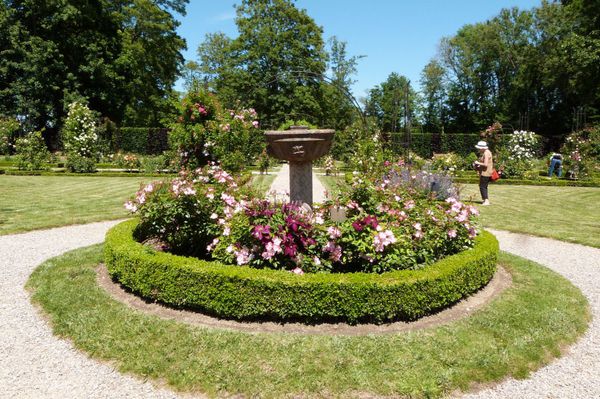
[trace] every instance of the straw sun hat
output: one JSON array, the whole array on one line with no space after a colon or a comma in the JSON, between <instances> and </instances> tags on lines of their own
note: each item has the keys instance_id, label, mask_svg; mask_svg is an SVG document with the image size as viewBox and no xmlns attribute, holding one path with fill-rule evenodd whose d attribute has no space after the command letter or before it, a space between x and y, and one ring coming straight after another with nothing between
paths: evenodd
<instances>
[{"instance_id":1,"label":"straw sun hat","mask_svg":"<svg viewBox=\"0 0 600 399\"><path fill-rule=\"evenodd\" d=\"M478 149L488 149L488 146L486 142L484 141L480 141L474 146Z\"/></svg>"}]
</instances>

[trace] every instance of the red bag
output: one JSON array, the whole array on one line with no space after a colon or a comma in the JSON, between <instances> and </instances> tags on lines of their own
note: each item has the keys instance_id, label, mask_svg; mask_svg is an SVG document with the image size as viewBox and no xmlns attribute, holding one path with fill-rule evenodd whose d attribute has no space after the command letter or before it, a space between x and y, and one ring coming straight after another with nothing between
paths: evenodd
<instances>
[{"instance_id":1,"label":"red bag","mask_svg":"<svg viewBox=\"0 0 600 399\"><path fill-rule=\"evenodd\" d=\"M496 169L493 169L490 178L491 181L495 181L499 179L500 179L500 175Z\"/></svg>"}]
</instances>

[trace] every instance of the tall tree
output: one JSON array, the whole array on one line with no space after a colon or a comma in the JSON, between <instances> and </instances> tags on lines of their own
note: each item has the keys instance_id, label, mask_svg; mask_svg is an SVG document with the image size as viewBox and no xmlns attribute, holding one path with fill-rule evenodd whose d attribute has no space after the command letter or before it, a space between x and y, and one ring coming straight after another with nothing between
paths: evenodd
<instances>
[{"instance_id":1,"label":"tall tree","mask_svg":"<svg viewBox=\"0 0 600 399\"><path fill-rule=\"evenodd\" d=\"M329 55L328 68L331 74L330 81L325 83L323 89L324 97L323 108L329 111L324 114L322 126L335 129L339 131L352 124L353 120L358 116L358 105L352 95L351 87L356 81L352 78L357 72L357 67L358 61L365 56L348 56L346 48L347 43L339 40L335 35L329 41Z\"/></svg>"},{"instance_id":2,"label":"tall tree","mask_svg":"<svg viewBox=\"0 0 600 399\"><path fill-rule=\"evenodd\" d=\"M200 45L199 52L202 66L213 86L227 105L236 100L257 110L263 126L275 127L287 119L305 119L316 124L321 121L323 113L321 80L326 68L326 54L322 37L322 29L307 15L306 11L297 9L292 0L244 0L236 8L236 23L239 33L238 37L230 41L221 34L208 36L204 44Z\"/></svg>"},{"instance_id":3,"label":"tall tree","mask_svg":"<svg viewBox=\"0 0 600 399\"><path fill-rule=\"evenodd\" d=\"M0 11L0 53L0 112L19 117L29 129L38 129L44 127L47 141L56 145L58 131L66 114L67 105L74 100L86 98L91 108L116 122L121 122L127 112L137 117L144 114L156 115L155 108L162 98L167 97L182 59L179 52L184 46L184 41L175 34L176 22L169 12L171 8L182 11L188 0L122 0L118 1L100 0L87 1L67 0L2 0Z\"/></svg>"},{"instance_id":4,"label":"tall tree","mask_svg":"<svg viewBox=\"0 0 600 399\"><path fill-rule=\"evenodd\" d=\"M423 110L422 114L423 122L423 126L426 131L433 132L439 132L444 129L445 121L445 104L446 96L445 71L441 64L436 60L431 60L424 68L421 74L421 84L423 99Z\"/></svg>"},{"instance_id":5,"label":"tall tree","mask_svg":"<svg viewBox=\"0 0 600 399\"><path fill-rule=\"evenodd\" d=\"M123 123L132 126L160 126L162 118L173 111L169 97L184 61L181 51L186 48L185 40L175 32L179 24L170 10L185 14L185 5L189 0L132 0L124 3L121 9L122 27L120 38L123 48L117 62L124 77L125 89L128 96L125 108Z\"/></svg>"},{"instance_id":6,"label":"tall tree","mask_svg":"<svg viewBox=\"0 0 600 399\"><path fill-rule=\"evenodd\" d=\"M416 109L417 99L416 93L412 88L409 81L406 77L393 72L388 77L386 81L370 90L369 94L366 100L365 111L368 116L376 119L379 126L382 131L391 133L400 132L406 128L407 118L414 118Z\"/></svg>"}]
</instances>

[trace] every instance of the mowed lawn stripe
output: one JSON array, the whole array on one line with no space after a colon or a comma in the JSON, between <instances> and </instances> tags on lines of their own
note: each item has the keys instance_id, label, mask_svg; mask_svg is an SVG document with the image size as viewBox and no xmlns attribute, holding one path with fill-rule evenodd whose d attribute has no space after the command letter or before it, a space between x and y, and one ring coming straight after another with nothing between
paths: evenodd
<instances>
[{"instance_id":1,"label":"mowed lawn stripe","mask_svg":"<svg viewBox=\"0 0 600 399\"><path fill-rule=\"evenodd\" d=\"M481 214L481 221L484 226L498 229L547 237L596 247L600 247L600 212L598 208L600 204L600 188L524 186L512 185L495 185L491 184L489 190L490 200L493 205L486 207L479 207ZM474 185L464 185L460 196L466 200L473 199L476 203L480 201L478 186Z\"/></svg>"},{"instance_id":2,"label":"mowed lawn stripe","mask_svg":"<svg viewBox=\"0 0 600 399\"><path fill-rule=\"evenodd\" d=\"M6 234L65 225L82 223L126 217L127 213L123 207L123 202L137 191L141 183L150 179L142 177L73 177L51 176L0 176L0 234Z\"/></svg>"}]
</instances>

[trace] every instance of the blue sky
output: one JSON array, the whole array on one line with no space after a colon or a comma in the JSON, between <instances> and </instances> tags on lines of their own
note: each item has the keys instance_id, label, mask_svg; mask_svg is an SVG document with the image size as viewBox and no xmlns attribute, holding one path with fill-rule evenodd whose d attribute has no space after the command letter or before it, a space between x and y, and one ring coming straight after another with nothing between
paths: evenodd
<instances>
[{"instance_id":1,"label":"blue sky","mask_svg":"<svg viewBox=\"0 0 600 399\"><path fill-rule=\"evenodd\" d=\"M540 0L353 0L296 0L296 7L305 10L324 30L324 41L335 35L340 40L347 42L348 55L362 55L367 56L359 61L353 92L357 98L364 97L368 90L386 80L390 73L396 72L409 78L414 88L419 89L419 80L422 69L437 52L439 42L442 37L454 35L462 25L484 21L496 15L503 8L518 7L522 9L530 9L541 4ZM178 31L187 41L188 50L184 54L185 60L197 60L196 49L207 33L221 31L232 37L237 36L234 6L239 1L221 0L190 0L186 16L182 18ZM181 81L177 87L181 90Z\"/></svg>"}]
</instances>

